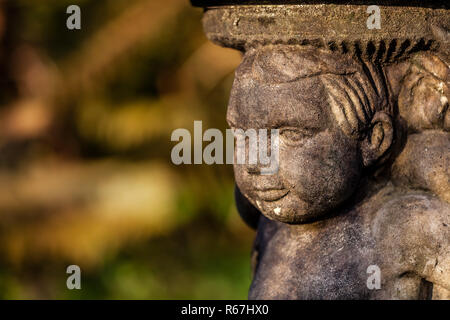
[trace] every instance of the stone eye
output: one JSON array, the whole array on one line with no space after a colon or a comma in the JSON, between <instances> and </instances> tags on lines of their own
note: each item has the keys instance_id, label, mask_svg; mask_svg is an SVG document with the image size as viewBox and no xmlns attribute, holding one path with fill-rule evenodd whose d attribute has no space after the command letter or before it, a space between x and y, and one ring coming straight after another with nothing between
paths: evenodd
<instances>
[{"instance_id":1,"label":"stone eye","mask_svg":"<svg viewBox=\"0 0 450 320\"><path fill-rule=\"evenodd\" d=\"M288 144L294 144L294 145L299 143L303 141L302 140L310 135L298 129L294 128L283 128L285 129L280 129L280 134L283 140Z\"/></svg>"}]
</instances>

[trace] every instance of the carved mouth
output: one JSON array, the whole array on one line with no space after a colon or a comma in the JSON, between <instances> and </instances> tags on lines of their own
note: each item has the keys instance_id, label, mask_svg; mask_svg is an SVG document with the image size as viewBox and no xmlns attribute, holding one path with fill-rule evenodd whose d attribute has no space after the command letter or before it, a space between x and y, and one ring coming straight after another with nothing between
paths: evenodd
<instances>
[{"instance_id":1,"label":"carved mouth","mask_svg":"<svg viewBox=\"0 0 450 320\"><path fill-rule=\"evenodd\" d=\"M262 200L271 202L279 200L284 197L289 193L289 189L266 189L262 190L255 190L255 192L258 198Z\"/></svg>"}]
</instances>

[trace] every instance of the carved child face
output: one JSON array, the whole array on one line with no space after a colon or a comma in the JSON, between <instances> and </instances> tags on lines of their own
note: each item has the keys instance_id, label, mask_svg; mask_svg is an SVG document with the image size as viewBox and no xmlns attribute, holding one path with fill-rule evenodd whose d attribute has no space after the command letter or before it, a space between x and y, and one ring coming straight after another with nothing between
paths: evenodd
<instances>
[{"instance_id":1,"label":"carved child face","mask_svg":"<svg viewBox=\"0 0 450 320\"><path fill-rule=\"evenodd\" d=\"M279 171L273 175L261 175L259 165L243 165L235 164L235 179L240 191L267 217L289 223L301 223L315 220L340 204L353 194L359 182L363 166L358 141L349 137L338 127L330 109L322 83L317 76L300 77L298 68L289 64L290 59L286 52L275 51L254 52L247 53L237 71L229 103L227 118L230 127L244 129L279 129Z\"/></svg>"}]
</instances>

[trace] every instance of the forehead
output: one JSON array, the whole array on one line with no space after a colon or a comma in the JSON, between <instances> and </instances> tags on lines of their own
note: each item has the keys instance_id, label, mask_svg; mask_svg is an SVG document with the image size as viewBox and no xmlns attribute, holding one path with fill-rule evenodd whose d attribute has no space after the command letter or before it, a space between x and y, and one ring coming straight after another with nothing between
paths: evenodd
<instances>
[{"instance_id":1,"label":"forehead","mask_svg":"<svg viewBox=\"0 0 450 320\"><path fill-rule=\"evenodd\" d=\"M227 118L231 126L242 128L271 128L287 126L320 129L324 128L328 125L329 117L329 109L325 93L320 79L316 76L299 79L289 82L276 83L264 81L247 74L237 74L234 82L229 104Z\"/></svg>"},{"instance_id":2,"label":"forehead","mask_svg":"<svg viewBox=\"0 0 450 320\"><path fill-rule=\"evenodd\" d=\"M300 50L296 47L284 46L282 47L266 47L246 53L242 62L236 71L228 109L227 119L231 126L246 128L265 128L270 127L293 126L307 127L320 129L326 127L329 122L329 107L323 85L320 79L320 74L344 72L339 68L349 68L347 59L341 59L340 63L336 63L337 57L328 53L310 49Z\"/></svg>"},{"instance_id":3,"label":"forehead","mask_svg":"<svg viewBox=\"0 0 450 320\"><path fill-rule=\"evenodd\" d=\"M294 46L280 45L262 47L246 52L243 61L237 69L230 100L227 118L230 125L244 127L273 127L286 125L316 128L324 128L329 125L331 117L327 95L319 76L326 74L342 75L343 76L361 71L360 67L351 57L313 48Z\"/></svg>"}]
</instances>

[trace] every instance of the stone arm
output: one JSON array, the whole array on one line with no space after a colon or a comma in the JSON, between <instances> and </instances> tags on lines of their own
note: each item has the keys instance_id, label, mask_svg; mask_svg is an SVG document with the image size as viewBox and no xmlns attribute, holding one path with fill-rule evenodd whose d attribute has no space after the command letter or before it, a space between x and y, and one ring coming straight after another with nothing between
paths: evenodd
<instances>
[{"instance_id":1,"label":"stone arm","mask_svg":"<svg viewBox=\"0 0 450 320\"><path fill-rule=\"evenodd\" d=\"M425 263L421 265L417 272L426 280L447 290L450 290L450 206L446 203L441 203L443 208L424 221L424 225L420 228L424 239L426 239L424 247L425 249L423 258Z\"/></svg>"},{"instance_id":2,"label":"stone arm","mask_svg":"<svg viewBox=\"0 0 450 320\"><path fill-rule=\"evenodd\" d=\"M413 271L427 281L431 282L434 286L438 286L450 291L450 204L435 198L424 198L419 201L412 200L408 205L411 209L410 214L410 218L405 223L408 227L409 231L404 240L404 245L408 248L410 260L413 265Z\"/></svg>"},{"instance_id":3,"label":"stone arm","mask_svg":"<svg viewBox=\"0 0 450 320\"><path fill-rule=\"evenodd\" d=\"M376 216L372 229L379 237L376 241L381 248L382 260L387 264L383 267L393 269L397 280L407 274L414 275L431 285L433 299L450 299L450 204L428 193L417 191L414 193L401 196L386 202Z\"/></svg>"}]
</instances>

